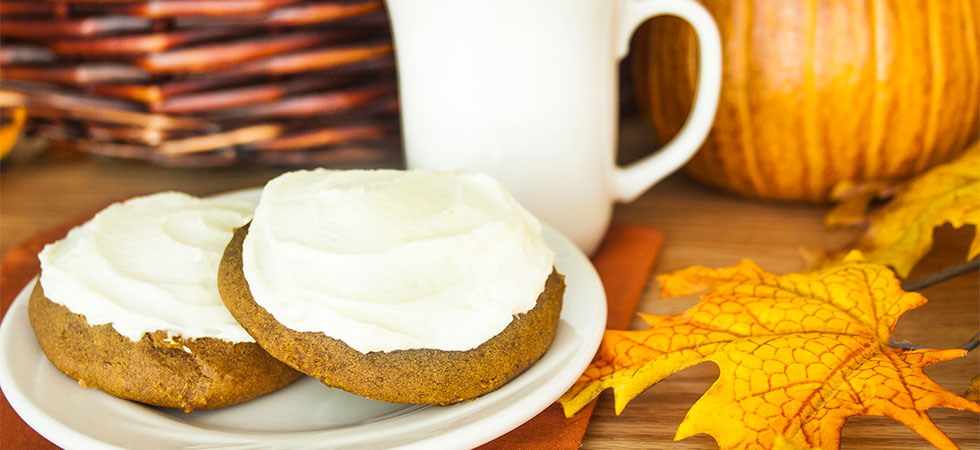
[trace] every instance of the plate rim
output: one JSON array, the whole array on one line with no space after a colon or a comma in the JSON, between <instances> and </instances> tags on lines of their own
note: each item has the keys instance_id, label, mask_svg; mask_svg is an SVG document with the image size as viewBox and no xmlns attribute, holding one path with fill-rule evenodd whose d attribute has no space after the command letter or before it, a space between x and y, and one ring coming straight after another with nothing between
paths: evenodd
<instances>
[{"instance_id":1,"label":"plate rim","mask_svg":"<svg viewBox=\"0 0 980 450\"><path fill-rule=\"evenodd\" d=\"M504 405L487 416L421 439L397 443L398 447L417 447L426 448L470 446L477 446L490 441L518 427L551 405L555 401L521 402L521 397L507 401L511 406ZM48 414L43 408L35 404L13 379L14 368L9 367L11 355L6 352L0 362L0 388L11 406L24 422L45 438L62 447L93 449L119 449L123 448L76 430ZM590 294L593 319L588 323L599 326L583 330L573 327L581 339L580 348L573 354L580 357L567 367L581 366L575 373L583 373L597 350L605 327L607 309L605 292L599 276L591 262L570 240L554 228L543 223L543 234L559 243L569 264L573 263L588 277L582 288L596 291ZM39 276L35 276L18 293L0 324L0 349L12 344L13 316L27 320L27 299ZM208 197L237 200L247 197L257 198L262 188L246 188L213 195ZM251 433L247 435L257 438L301 434L313 436L326 430L313 430L302 432L273 432ZM559 387L552 382L551 391L556 399L573 384L577 376ZM499 420L501 414L515 408L514 404L529 403L534 403L518 410L523 414L512 414L511 420ZM527 388L533 387L538 390L547 388L549 384L534 380ZM473 432L477 424L482 424L482 432ZM235 431L219 431L235 435ZM470 416L481 415L478 411ZM464 431L471 432L468 437Z\"/></svg>"}]
</instances>

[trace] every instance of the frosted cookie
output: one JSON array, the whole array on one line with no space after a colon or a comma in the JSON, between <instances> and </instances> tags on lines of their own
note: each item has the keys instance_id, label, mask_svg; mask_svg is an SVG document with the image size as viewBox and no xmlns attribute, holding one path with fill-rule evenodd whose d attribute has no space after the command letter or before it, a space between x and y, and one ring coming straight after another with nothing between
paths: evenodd
<instances>
[{"instance_id":1,"label":"frosted cookie","mask_svg":"<svg viewBox=\"0 0 980 450\"><path fill-rule=\"evenodd\" d=\"M540 224L491 178L479 174L384 170L368 171L319 170L287 173L267 184L251 224L238 230L227 247L219 269L219 291L230 312L269 354L333 387L382 401L442 405L475 398L498 388L530 366L547 350L557 330L564 288L563 277L553 270L554 254L542 241Z\"/></svg>"},{"instance_id":2,"label":"frosted cookie","mask_svg":"<svg viewBox=\"0 0 980 450\"><path fill-rule=\"evenodd\" d=\"M153 405L179 408L189 412L195 409L211 409L236 404L283 387L302 375L265 353L223 307L216 286L217 265L233 230L251 218L252 204L202 199L179 193L167 192L133 199L109 206L88 222L71 230L65 238L45 247L40 254L41 276L30 298L29 315L37 340L49 360L60 370L84 386L97 388L115 396Z\"/></svg>"}]
</instances>

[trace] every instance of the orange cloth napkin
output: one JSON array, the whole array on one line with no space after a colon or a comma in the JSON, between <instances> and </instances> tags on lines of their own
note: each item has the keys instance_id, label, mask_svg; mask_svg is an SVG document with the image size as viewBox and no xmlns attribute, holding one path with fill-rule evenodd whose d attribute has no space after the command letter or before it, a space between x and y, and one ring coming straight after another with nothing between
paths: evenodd
<instances>
[{"instance_id":1,"label":"orange cloth napkin","mask_svg":"<svg viewBox=\"0 0 980 450\"><path fill-rule=\"evenodd\" d=\"M657 258L664 238L659 230L637 225L613 225L607 234L593 262L602 281L607 299L607 329L627 329ZM579 449L595 404L594 400L573 417L566 419L561 406L556 402L529 421L512 431L480 447L481 450L513 449L532 450L544 450Z\"/></svg>"},{"instance_id":2,"label":"orange cloth napkin","mask_svg":"<svg viewBox=\"0 0 980 450\"><path fill-rule=\"evenodd\" d=\"M662 234L658 230L635 225L614 225L609 231L597 255L592 259L604 285L608 304L607 328L627 329L637 303L642 294L662 243ZM520 427L484 445L480 449L577 449L583 438L595 401L571 419L565 419L561 406L555 403ZM57 227L34 236L16 247L5 256L0 264L0 310L4 315L19 292L40 270L36 254L47 244L63 237L73 226L85 222L94 215L94 211L75 218ZM0 431L4 448L31 450L58 448L30 428L13 410L4 396L0 392Z\"/></svg>"},{"instance_id":3,"label":"orange cloth napkin","mask_svg":"<svg viewBox=\"0 0 980 450\"><path fill-rule=\"evenodd\" d=\"M0 264L0 310L4 316L17 295L40 270L40 264L36 256L46 244L62 238L74 226L90 219L96 212L91 212L79 216L61 225L33 236L13 249L5 256ZM26 450L57 449L59 448L45 439L27 425L14 411L3 394L0 392L0 432L4 449L22 449Z\"/></svg>"}]
</instances>

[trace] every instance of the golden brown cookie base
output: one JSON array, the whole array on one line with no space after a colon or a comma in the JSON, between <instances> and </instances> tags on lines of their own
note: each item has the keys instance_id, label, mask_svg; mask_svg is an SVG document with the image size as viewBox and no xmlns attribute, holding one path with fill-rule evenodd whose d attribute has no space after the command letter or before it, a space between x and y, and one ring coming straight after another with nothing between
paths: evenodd
<instances>
[{"instance_id":1,"label":"golden brown cookie base","mask_svg":"<svg viewBox=\"0 0 980 450\"><path fill-rule=\"evenodd\" d=\"M231 313L256 340L270 354L302 372L315 377L328 386L339 388L361 396L388 402L444 405L472 399L496 389L522 372L542 356L552 342L558 325L564 289L563 276L553 271L533 309L516 317L503 331L475 349L467 351L450 351L423 349L362 353L355 350L342 341L327 336L321 332L299 332L284 326L262 307L255 303L243 274L242 263L242 244L249 229L247 225L236 231L225 251L219 267L218 279L219 293Z\"/></svg>"},{"instance_id":2,"label":"golden brown cookie base","mask_svg":"<svg viewBox=\"0 0 980 450\"><path fill-rule=\"evenodd\" d=\"M109 324L90 326L83 315L73 313L69 309L46 298L38 281L32 293L29 304L29 318L40 346L50 361L62 372L79 381L80 385L99 389L115 396L153 405L179 408L188 413L196 409L212 409L237 404L279 389L303 376L268 355L256 343L233 343L216 338L184 339L177 337L168 340L165 332L146 333L137 343L119 334Z\"/></svg>"}]
</instances>

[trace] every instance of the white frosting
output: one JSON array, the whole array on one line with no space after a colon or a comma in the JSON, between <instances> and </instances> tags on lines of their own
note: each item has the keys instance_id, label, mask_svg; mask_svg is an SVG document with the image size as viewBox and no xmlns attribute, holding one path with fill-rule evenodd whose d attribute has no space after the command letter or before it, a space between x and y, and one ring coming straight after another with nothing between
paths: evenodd
<instances>
[{"instance_id":1,"label":"white frosting","mask_svg":"<svg viewBox=\"0 0 980 450\"><path fill-rule=\"evenodd\" d=\"M267 183L243 246L244 274L255 300L286 327L299 331L321 332L343 341L361 353L421 348L448 350L471 350L503 330L516 315L532 309L551 271L555 255L542 241L540 223L514 200L496 181L483 174L385 170L363 171L335 171L320 169L285 174Z\"/></svg>"},{"instance_id":2,"label":"white frosting","mask_svg":"<svg viewBox=\"0 0 980 450\"><path fill-rule=\"evenodd\" d=\"M216 276L221 255L235 228L249 221L254 206L247 203L197 198L182 193L166 192L115 203L99 213L90 221L71 230L64 239L46 246L39 255L41 266L40 281L46 297L78 314L83 314L90 325L112 324L115 331L137 342L145 332L163 331L186 338L212 337L234 342L255 342L225 308L218 294Z\"/></svg>"}]
</instances>

